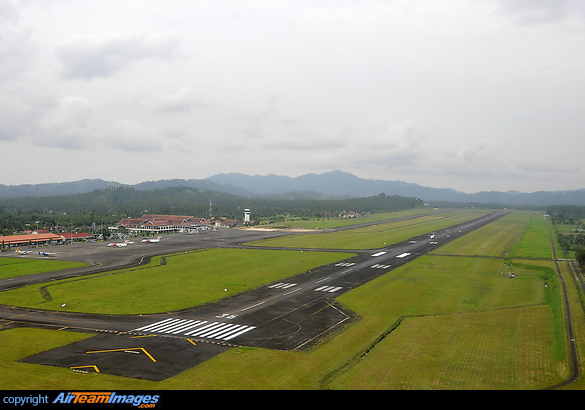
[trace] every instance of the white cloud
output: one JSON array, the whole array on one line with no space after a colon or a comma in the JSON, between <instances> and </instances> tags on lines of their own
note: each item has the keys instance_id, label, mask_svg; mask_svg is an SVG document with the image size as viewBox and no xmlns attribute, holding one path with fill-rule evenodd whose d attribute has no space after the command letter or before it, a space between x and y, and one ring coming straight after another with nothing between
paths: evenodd
<instances>
[{"instance_id":1,"label":"white cloud","mask_svg":"<svg viewBox=\"0 0 585 410\"><path fill-rule=\"evenodd\" d=\"M115 179L118 174L106 167L88 170L83 159L99 150L102 155L128 165L125 178L147 179L168 178L203 178L217 172L269 173L292 175L340 169L373 179L388 178L465 190L585 187L577 176L585 171L581 156L585 126L585 56L585 4L580 0L489 0L297 1L211 2L178 0L173 6L148 0L0 1L0 144L29 154L78 161L79 176ZM0 183L35 182L41 177L58 181L62 175L50 172L6 176ZM158 159L157 170L144 170L145 156ZM7 157L8 165L19 160Z\"/></svg>"},{"instance_id":2,"label":"white cloud","mask_svg":"<svg viewBox=\"0 0 585 410\"><path fill-rule=\"evenodd\" d=\"M34 134L34 142L42 146L50 146L68 149L81 149L91 147L93 140L93 133L89 126L89 122L92 111L92 105L90 101L84 98L76 96L65 96L59 100L56 106L45 113L40 119L38 123L38 127Z\"/></svg>"},{"instance_id":3,"label":"white cloud","mask_svg":"<svg viewBox=\"0 0 585 410\"><path fill-rule=\"evenodd\" d=\"M96 77L108 77L130 64L149 58L156 58L171 59L177 54L177 45L174 41L148 38L138 33L116 33L97 36L93 35L78 34L69 39L57 48L56 54L63 66L62 74L64 78L76 78L86 80L90 80Z\"/></svg>"},{"instance_id":4,"label":"white cloud","mask_svg":"<svg viewBox=\"0 0 585 410\"><path fill-rule=\"evenodd\" d=\"M556 21L563 17L567 11L568 0L497 0L502 11L511 15L520 23L525 24L547 23Z\"/></svg>"},{"instance_id":5,"label":"white cloud","mask_svg":"<svg viewBox=\"0 0 585 410\"><path fill-rule=\"evenodd\" d=\"M198 99L194 90L189 86L183 86L172 94L165 96L158 101L151 103L156 111L172 113L184 113L189 112L196 107L201 107L205 108L211 106L211 104Z\"/></svg>"},{"instance_id":6,"label":"white cloud","mask_svg":"<svg viewBox=\"0 0 585 410\"><path fill-rule=\"evenodd\" d=\"M124 151L133 152L158 151L164 149L164 135L156 129L146 126L138 122L128 119L123 119L115 122L111 131L108 136L104 138L105 146L118 148Z\"/></svg>"}]
</instances>

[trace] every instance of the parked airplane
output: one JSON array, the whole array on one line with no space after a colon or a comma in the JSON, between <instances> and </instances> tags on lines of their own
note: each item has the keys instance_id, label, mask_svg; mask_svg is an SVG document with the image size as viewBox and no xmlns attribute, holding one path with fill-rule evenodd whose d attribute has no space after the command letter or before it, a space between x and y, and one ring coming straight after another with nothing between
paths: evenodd
<instances>
[{"instance_id":1,"label":"parked airplane","mask_svg":"<svg viewBox=\"0 0 585 410\"><path fill-rule=\"evenodd\" d=\"M126 241L122 243L111 243L105 246L110 247L124 247L128 245L128 241Z\"/></svg>"},{"instance_id":2,"label":"parked airplane","mask_svg":"<svg viewBox=\"0 0 585 410\"><path fill-rule=\"evenodd\" d=\"M153 243L160 242L161 237L159 236L155 239L144 238L140 241L143 243Z\"/></svg>"},{"instance_id":3,"label":"parked airplane","mask_svg":"<svg viewBox=\"0 0 585 410\"><path fill-rule=\"evenodd\" d=\"M15 251L17 254L24 255L29 254L32 252L30 251L25 251L20 249L16 249Z\"/></svg>"},{"instance_id":4,"label":"parked airplane","mask_svg":"<svg viewBox=\"0 0 585 410\"><path fill-rule=\"evenodd\" d=\"M49 257L55 255L56 255L56 253L52 253L41 251L40 251L36 253L40 254L38 255Z\"/></svg>"}]
</instances>

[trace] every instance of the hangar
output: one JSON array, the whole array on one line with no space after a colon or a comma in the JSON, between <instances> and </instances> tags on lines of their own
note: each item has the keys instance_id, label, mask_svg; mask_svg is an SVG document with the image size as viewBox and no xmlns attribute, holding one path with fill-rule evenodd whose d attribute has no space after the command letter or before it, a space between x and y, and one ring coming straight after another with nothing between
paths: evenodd
<instances>
[{"instance_id":1,"label":"hangar","mask_svg":"<svg viewBox=\"0 0 585 410\"><path fill-rule=\"evenodd\" d=\"M9 247L13 246L34 245L43 245L48 244L52 242L59 242L64 239L61 235L49 233L43 233L41 234L34 234L16 235L0 236L0 243L3 247L7 246Z\"/></svg>"}]
</instances>

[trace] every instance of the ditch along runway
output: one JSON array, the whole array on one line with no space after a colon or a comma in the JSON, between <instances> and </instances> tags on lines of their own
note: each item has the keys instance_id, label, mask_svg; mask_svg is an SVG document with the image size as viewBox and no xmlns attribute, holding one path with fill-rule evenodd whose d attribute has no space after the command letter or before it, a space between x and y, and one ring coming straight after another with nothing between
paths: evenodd
<instances>
[{"instance_id":1,"label":"ditch along runway","mask_svg":"<svg viewBox=\"0 0 585 410\"><path fill-rule=\"evenodd\" d=\"M406 241L376 250L328 250L332 252L351 252L357 255L338 263L334 263L224 299L216 303L165 313L145 315L103 315L50 311L4 306L0 306L0 322L6 329L14 327L38 327L77 332L98 333L94 337L24 358L23 362L70 368L79 372L99 372L156 381L164 380L201 363L233 347L244 346L281 350L308 350L358 318L336 302L334 298L425 254L439 246L464 235L505 215L507 211L500 211L442 230L412 238ZM168 236L156 244L131 245L123 248L106 248L101 243L99 248L93 244L73 245L61 254L59 259L84 260L94 264L89 268L17 277L18 284L7 280L0 282L0 290L42 282L55 278L78 276L123 265L130 266L138 264L149 258L136 252L151 256L203 248L220 247L246 247L240 243L289 234L290 232L264 232L241 230L226 230L205 234ZM264 249L292 249L260 247Z\"/></svg>"}]
</instances>

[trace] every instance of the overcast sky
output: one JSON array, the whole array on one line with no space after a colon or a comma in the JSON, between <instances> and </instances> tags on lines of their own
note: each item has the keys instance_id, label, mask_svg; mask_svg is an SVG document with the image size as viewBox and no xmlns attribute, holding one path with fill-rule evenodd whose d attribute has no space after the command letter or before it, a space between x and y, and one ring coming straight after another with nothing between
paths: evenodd
<instances>
[{"instance_id":1,"label":"overcast sky","mask_svg":"<svg viewBox=\"0 0 585 410\"><path fill-rule=\"evenodd\" d=\"M0 0L0 185L74 181L90 177L129 183L171 178L202 179L218 173L271 174L292 176L342 170L363 178L405 181L438 188L448 187L467 192L490 190L527 192L585 188L585 2L581 0L267 0L175 1L129 0Z\"/></svg>"}]
</instances>

